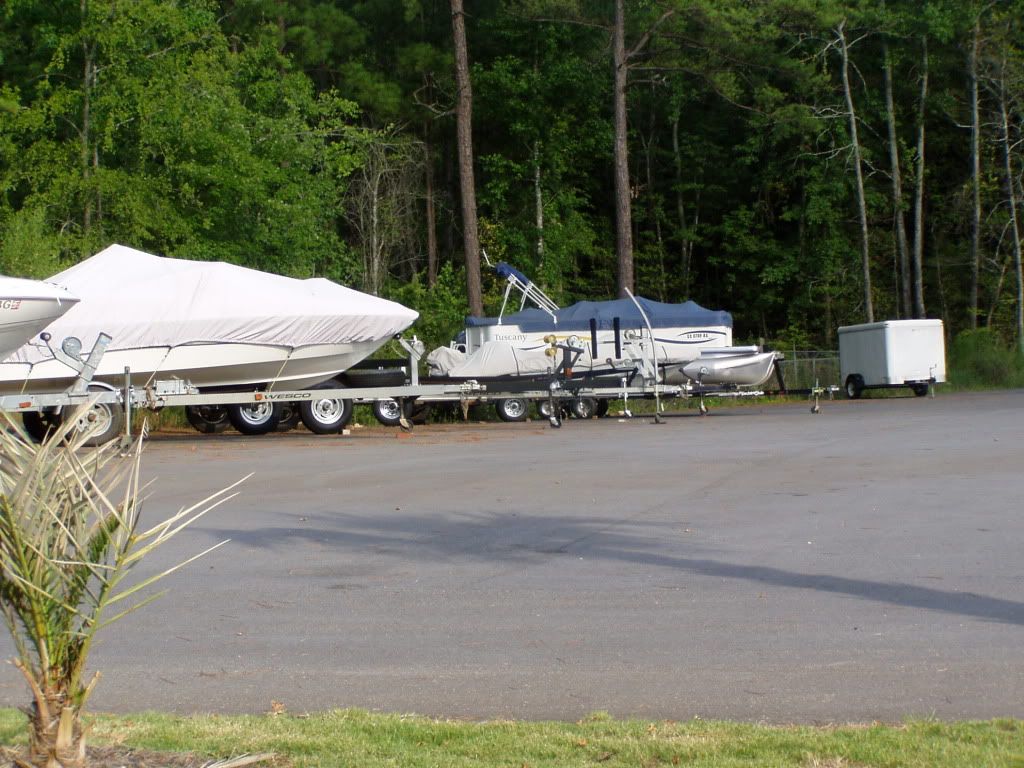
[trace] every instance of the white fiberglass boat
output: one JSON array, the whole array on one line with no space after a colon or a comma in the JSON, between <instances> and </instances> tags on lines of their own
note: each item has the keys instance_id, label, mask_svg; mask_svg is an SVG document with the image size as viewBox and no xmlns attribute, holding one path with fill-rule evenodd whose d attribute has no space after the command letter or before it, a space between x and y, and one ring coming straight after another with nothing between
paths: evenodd
<instances>
[{"instance_id":1,"label":"white fiberglass boat","mask_svg":"<svg viewBox=\"0 0 1024 768\"><path fill-rule=\"evenodd\" d=\"M79 300L64 287L50 283L12 277L0 276L0 360L4 359L71 309Z\"/></svg>"},{"instance_id":2,"label":"white fiberglass boat","mask_svg":"<svg viewBox=\"0 0 1024 768\"><path fill-rule=\"evenodd\" d=\"M329 379L361 361L414 322L418 313L400 305L320 279L298 280L218 262L200 262L160 257L114 244L93 257L51 278L52 282L67 288L82 300L47 329L57 345L70 335L81 340L83 359L102 332L112 337L92 380L120 387L127 367L134 385L143 386L155 380L179 379L202 389L307 388ZM47 345L38 340L20 347L0 368L0 393L62 391L77 373L55 357Z\"/></svg>"}]
</instances>

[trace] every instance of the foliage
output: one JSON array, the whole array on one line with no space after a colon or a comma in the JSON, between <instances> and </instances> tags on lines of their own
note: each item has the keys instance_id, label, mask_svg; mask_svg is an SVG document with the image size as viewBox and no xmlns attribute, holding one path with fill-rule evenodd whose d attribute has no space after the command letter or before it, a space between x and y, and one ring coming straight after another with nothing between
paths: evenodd
<instances>
[{"instance_id":1,"label":"foliage","mask_svg":"<svg viewBox=\"0 0 1024 768\"><path fill-rule=\"evenodd\" d=\"M4 413L5 429L0 432L0 607L18 653L14 663L25 678L33 694L30 716L30 761L39 766L82 764L86 742L79 718L100 675L86 681L84 673L96 632L159 596L142 597L146 588L220 544L178 565L131 584L125 579L142 559L214 507L233 497L228 488L145 529L139 526L143 500L140 491L141 436L130 453L122 457L116 441L97 448L85 449L91 430L79 430L77 413L67 417L64 429L37 445Z\"/></svg>"},{"instance_id":2,"label":"foliage","mask_svg":"<svg viewBox=\"0 0 1024 768\"><path fill-rule=\"evenodd\" d=\"M468 308L464 291L464 277L449 262L441 268L434 286L426 286L418 273L407 284L394 286L387 296L419 312L420 317L415 326L415 332L418 338L423 341L428 350L447 345L463 327Z\"/></svg>"},{"instance_id":3,"label":"foliage","mask_svg":"<svg viewBox=\"0 0 1024 768\"><path fill-rule=\"evenodd\" d=\"M35 276L51 273L113 241L176 256L224 260L298 276L318 275L378 290L462 261L455 137L450 8L445 3L302 0L91 0L85 3L20 0L0 6L0 270ZM864 320L859 220L851 164L851 133L834 45L836 25L845 22L864 168L872 301L879 317L906 317L895 213L903 212L908 239L913 240L919 128L925 136L921 234L924 304L954 334L977 323L1015 334L1020 293L1010 190L1016 193L1018 230L1024 218L1019 168L1024 167L1021 2L797 0L669 0L657 3L626 3L626 39L632 47L627 93L634 256L639 292L670 301L689 299L733 313L736 338L774 337L797 328L819 347L834 347L837 326ZM467 21L473 80L477 187L485 247L519 267L560 302L610 297L616 285L612 140L611 4L562 0L490 0L476 4ZM365 195L374 146L418 148L396 197ZM980 153L977 303L972 305L974 211L969 54L978 41ZM381 227L368 227L351 205L357 197L385 211ZM1002 155L1001 104L1007 107L1011 176ZM894 111L886 110L885 62L891 62ZM924 103L920 103L925 41L930 75ZM372 240L383 230L391 243L378 258ZM892 192L893 170L903 177L903 200ZM899 167L890 169L890 149L897 150Z\"/></svg>"},{"instance_id":4,"label":"foliage","mask_svg":"<svg viewBox=\"0 0 1024 768\"><path fill-rule=\"evenodd\" d=\"M966 389L984 387L1004 388L1011 387L1024 387L1024 356L1017 347L1008 345L989 329L979 329L974 331L963 331L954 338L948 354L948 378L954 386Z\"/></svg>"}]
</instances>

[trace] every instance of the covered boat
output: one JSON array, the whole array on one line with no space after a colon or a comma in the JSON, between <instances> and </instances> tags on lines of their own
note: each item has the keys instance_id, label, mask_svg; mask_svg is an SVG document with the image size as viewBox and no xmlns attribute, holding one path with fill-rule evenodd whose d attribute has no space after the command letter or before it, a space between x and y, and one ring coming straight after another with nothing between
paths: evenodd
<instances>
[{"instance_id":1,"label":"covered boat","mask_svg":"<svg viewBox=\"0 0 1024 768\"><path fill-rule=\"evenodd\" d=\"M79 297L81 301L47 329L57 344L70 335L81 340L84 358L102 332L112 337L93 379L117 385L123 381L125 368L130 370L133 383L143 385L155 379L180 379L200 388L247 388L265 386L297 390L319 384L359 362L414 322L418 313L401 305L341 286L324 279L299 280L218 262L202 262L160 257L119 245L114 245L49 279ZM63 390L76 373L54 356L47 345L37 340L23 346L0 366L0 391L46 392Z\"/></svg>"}]
</instances>

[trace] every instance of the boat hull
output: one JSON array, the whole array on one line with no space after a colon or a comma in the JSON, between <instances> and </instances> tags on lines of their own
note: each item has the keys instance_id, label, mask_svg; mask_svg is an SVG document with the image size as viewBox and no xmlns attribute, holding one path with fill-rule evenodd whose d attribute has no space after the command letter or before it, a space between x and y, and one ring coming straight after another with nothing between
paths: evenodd
<instances>
[{"instance_id":1,"label":"boat hull","mask_svg":"<svg viewBox=\"0 0 1024 768\"><path fill-rule=\"evenodd\" d=\"M241 390L259 387L280 390L305 389L332 378L364 359L378 349L386 340L310 345L297 348L242 343L188 344L172 347L156 347L128 350L110 350L104 355L93 379L117 387L123 386L127 367L134 386L147 386L158 380L179 379L202 389ZM9 394L18 392L47 393L63 391L74 381L75 373L58 360L49 359L34 363L9 362L0 364L0 393Z\"/></svg>"},{"instance_id":2,"label":"boat hull","mask_svg":"<svg viewBox=\"0 0 1024 768\"><path fill-rule=\"evenodd\" d=\"M704 356L681 367L681 373L689 379L702 385L758 386L766 381L772 373L777 356L776 352L762 352L764 353L730 355L724 354Z\"/></svg>"},{"instance_id":3,"label":"boat hull","mask_svg":"<svg viewBox=\"0 0 1024 768\"><path fill-rule=\"evenodd\" d=\"M0 282L0 360L5 359L69 310L78 300L57 287L34 281L9 278L2 278Z\"/></svg>"}]
</instances>

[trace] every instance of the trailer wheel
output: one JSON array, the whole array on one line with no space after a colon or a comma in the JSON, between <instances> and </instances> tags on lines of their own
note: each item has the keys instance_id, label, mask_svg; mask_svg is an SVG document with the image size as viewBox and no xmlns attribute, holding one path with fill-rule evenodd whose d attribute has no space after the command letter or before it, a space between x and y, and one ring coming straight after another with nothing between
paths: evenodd
<instances>
[{"instance_id":1,"label":"trailer wheel","mask_svg":"<svg viewBox=\"0 0 1024 768\"><path fill-rule=\"evenodd\" d=\"M927 395L929 390L928 385L920 383L910 385L913 392L916 397L922 397Z\"/></svg>"},{"instance_id":2,"label":"trailer wheel","mask_svg":"<svg viewBox=\"0 0 1024 768\"><path fill-rule=\"evenodd\" d=\"M59 425L59 415L57 422L52 418L55 414L45 412L33 411L26 411L22 413L22 419L25 430L30 437L38 442L43 442Z\"/></svg>"},{"instance_id":3,"label":"trailer wheel","mask_svg":"<svg viewBox=\"0 0 1024 768\"><path fill-rule=\"evenodd\" d=\"M611 401L605 397L597 401L596 415L598 418L602 418L606 416L609 410Z\"/></svg>"},{"instance_id":4,"label":"trailer wheel","mask_svg":"<svg viewBox=\"0 0 1024 768\"><path fill-rule=\"evenodd\" d=\"M538 415L542 418L546 419L550 418L552 411L550 400L546 398L544 399L536 400L536 408Z\"/></svg>"},{"instance_id":5,"label":"trailer wheel","mask_svg":"<svg viewBox=\"0 0 1024 768\"><path fill-rule=\"evenodd\" d=\"M94 403L91 407L83 411L79 416L75 424L75 429L80 433L89 433L83 444L90 447L95 447L103 445L114 439L122 432L124 425L124 411L118 403ZM109 387L98 384L91 384L88 389L93 392L112 391ZM52 414L51 417L57 425L65 421L65 412Z\"/></svg>"},{"instance_id":6,"label":"trailer wheel","mask_svg":"<svg viewBox=\"0 0 1024 768\"><path fill-rule=\"evenodd\" d=\"M374 401L372 407L372 411L374 416L378 422L385 426L393 427L400 425L403 417L408 420L412 420L413 408L413 402L406 400L403 414L403 409L396 400L390 398Z\"/></svg>"},{"instance_id":7,"label":"trailer wheel","mask_svg":"<svg viewBox=\"0 0 1024 768\"><path fill-rule=\"evenodd\" d=\"M574 418L586 420L592 418L596 415L597 407L597 402L594 398L584 397L576 398L571 402L570 408L570 412Z\"/></svg>"},{"instance_id":8,"label":"trailer wheel","mask_svg":"<svg viewBox=\"0 0 1024 768\"><path fill-rule=\"evenodd\" d=\"M336 434L348 423L352 416L353 408L352 401L348 399L319 398L315 396L312 400L300 402L299 411L301 420L306 427L315 434ZM341 384L334 379L319 385L313 389L333 389L340 388Z\"/></svg>"},{"instance_id":9,"label":"trailer wheel","mask_svg":"<svg viewBox=\"0 0 1024 768\"><path fill-rule=\"evenodd\" d=\"M521 422L526 420L528 416L528 401L523 398L506 398L498 400L495 404L495 408L498 416L502 421L509 422Z\"/></svg>"},{"instance_id":10,"label":"trailer wheel","mask_svg":"<svg viewBox=\"0 0 1024 768\"><path fill-rule=\"evenodd\" d=\"M191 426L199 432L205 434L213 434L223 432L229 424L227 409L221 405L202 405L198 406L185 406L185 413L186 419Z\"/></svg>"},{"instance_id":11,"label":"trailer wheel","mask_svg":"<svg viewBox=\"0 0 1024 768\"><path fill-rule=\"evenodd\" d=\"M863 378L860 374L850 374L847 378L845 384L845 390L846 394L849 399L859 399L863 392L865 386Z\"/></svg>"},{"instance_id":12,"label":"trailer wheel","mask_svg":"<svg viewBox=\"0 0 1024 768\"><path fill-rule=\"evenodd\" d=\"M275 431L282 432L290 431L295 428L300 422L300 414L296 403L292 402L280 403L280 418Z\"/></svg>"},{"instance_id":13,"label":"trailer wheel","mask_svg":"<svg viewBox=\"0 0 1024 768\"><path fill-rule=\"evenodd\" d=\"M280 407L267 401L261 401L256 403L243 405L235 404L227 406L228 419L233 427L242 434L251 436L262 435L275 430L280 419L281 411Z\"/></svg>"},{"instance_id":14,"label":"trailer wheel","mask_svg":"<svg viewBox=\"0 0 1024 768\"><path fill-rule=\"evenodd\" d=\"M430 417L432 412L432 407L431 403L427 403L416 401L412 404L410 419L413 424L419 425L426 424Z\"/></svg>"}]
</instances>

